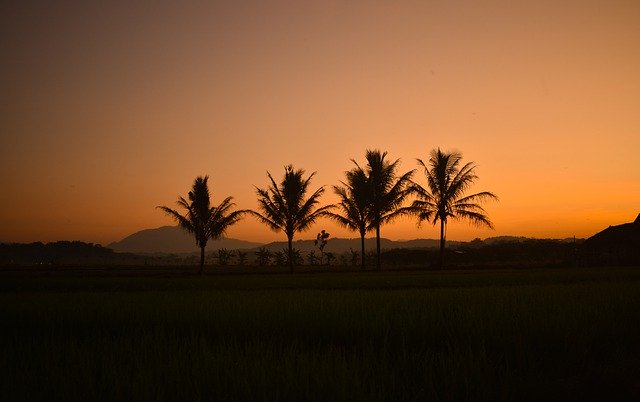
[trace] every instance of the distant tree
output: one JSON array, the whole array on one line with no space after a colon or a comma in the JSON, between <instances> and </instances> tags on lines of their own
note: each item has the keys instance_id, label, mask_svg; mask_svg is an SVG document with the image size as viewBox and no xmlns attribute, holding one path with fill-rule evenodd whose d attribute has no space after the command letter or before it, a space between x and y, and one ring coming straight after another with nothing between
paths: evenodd
<instances>
[{"instance_id":1,"label":"distant tree","mask_svg":"<svg viewBox=\"0 0 640 402\"><path fill-rule=\"evenodd\" d=\"M318 260L318 258L315 254L315 251L311 249L307 255L307 258L309 265L315 265Z\"/></svg>"},{"instance_id":2,"label":"distant tree","mask_svg":"<svg viewBox=\"0 0 640 402\"><path fill-rule=\"evenodd\" d=\"M194 235L197 245L200 249L200 267L199 271L201 275L204 269L205 249L207 243L209 239L217 239L221 237L229 227L238 222L246 210L231 211L235 205L232 201L233 197L228 197L223 200L221 204L216 207L210 206L210 196L208 186L208 176L198 176L195 180L192 186L192 190L188 193L188 201L180 196L176 204L187 211L184 215L177 211L165 206L158 206L158 208L177 221L178 225L190 233Z\"/></svg>"},{"instance_id":3,"label":"distant tree","mask_svg":"<svg viewBox=\"0 0 640 402\"><path fill-rule=\"evenodd\" d=\"M470 195L464 195L478 177L475 173L476 166L473 161L461 166L462 154L455 152L442 152L439 148L431 151L428 164L417 158L418 163L424 170L427 181L427 189L416 183L413 188L419 199L413 202L412 207L418 219L418 226L424 221L431 221L434 225L440 220L440 266L444 268L446 232L446 225L449 219L465 219L478 226L494 227L480 204L485 201L498 199L496 195L490 192L481 192Z\"/></svg>"},{"instance_id":4,"label":"distant tree","mask_svg":"<svg viewBox=\"0 0 640 402\"><path fill-rule=\"evenodd\" d=\"M225 248L222 248L218 249L218 261L220 266L224 266L228 265L230 260L233 256L234 253L233 250L228 250Z\"/></svg>"},{"instance_id":5,"label":"distant tree","mask_svg":"<svg viewBox=\"0 0 640 402\"><path fill-rule=\"evenodd\" d=\"M288 242L288 261L291 274L294 268L293 247L292 243L295 233L306 230L320 217L326 215L333 205L318 207L320 197L324 191L323 187L319 188L305 200L310 182L315 173L304 179L304 170L295 170L291 164L285 167L285 174L283 179L280 183L276 183L271 174L266 172L271 184L265 189L256 187L260 212L252 211L250 212L274 231L282 231L286 234Z\"/></svg>"},{"instance_id":6,"label":"distant tree","mask_svg":"<svg viewBox=\"0 0 640 402\"><path fill-rule=\"evenodd\" d=\"M338 212L329 212L327 216L342 226L352 231L356 231L360 234L362 255L361 268L365 270L365 236L367 231L371 229L370 196L369 181L366 172L356 164L356 167L349 171L345 172L346 182L341 182L342 186L333 186L334 193L338 196L340 201L336 204Z\"/></svg>"},{"instance_id":7,"label":"distant tree","mask_svg":"<svg viewBox=\"0 0 640 402\"><path fill-rule=\"evenodd\" d=\"M247 256L247 252L246 252L239 249L235 251L238 258L238 265L243 266L247 264L248 257Z\"/></svg>"},{"instance_id":8,"label":"distant tree","mask_svg":"<svg viewBox=\"0 0 640 402\"><path fill-rule=\"evenodd\" d=\"M275 257L274 265L279 266L283 266L287 265L287 251L286 249L282 251L278 251L274 252L274 259Z\"/></svg>"},{"instance_id":9,"label":"distant tree","mask_svg":"<svg viewBox=\"0 0 640 402\"><path fill-rule=\"evenodd\" d=\"M330 266L333 260L334 261L336 259L335 254L331 252L330 252L325 253L325 254L327 258L327 265Z\"/></svg>"},{"instance_id":10,"label":"distant tree","mask_svg":"<svg viewBox=\"0 0 640 402\"><path fill-rule=\"evenodd\" d=\"M396 173L400 160L398 159L391 163L386 160L387 152L382 152L378 150L366 150L367 165L365 170L368 181L369 200L368 221L371 228L375 229L376 235L376 269L381 270L380 229L381 225L390 222L400 216L411 212L411 207L402 206L405 201L412 192L412 183L411 179L416 170L407 172L398 177Z\"/></svg>"},{"instance_id":11,"label":"distant tree","mask_svg":"<svg viewBox=\"0 0 640 402\"><path fill-rule=\"evenodd\" d=\"M304 263L304 258L303 258L300 250L295 248L294 248L292 253L293 263L295 265L303 265ZM286 249L282 251L284 251L286 255L287 260L286 261L287 265L290 265L288 254Z\"/></svg>"},{"instance_id":12,"label":"distant tree","mask_svg":"<svg viewBox=\"0 0 640 402\"><path fill-rule=\"evenodd\" d=\"M320 254L320 265L322 265L323 257L324 253L324 249L327 244L330 234L324 230L323 230L319 233L318 233L316 238L314 241L314 245L319 248Z\"/></svg>"},{"instance_id":13,"label":"distant tree","mask_svg":"<svg viewBox=\"0 0 640 402\"><path fill-rule=\"evenodd\" d=\"M257 258L257 262L259 266L265 266L269 265L273 256L273 254L267 248L263 247L261 247L253 254L255 254Z\"/></svg>"},{"instance_id":14,"label":"distant tree","mask_svg":"<svg viewBox=\"0 0 640 402\"><path fill-rule=\"evenodd\" d=\"M359 252L350 248L351 264L352 266L356 266L358 263L359 256ZM363 249L362 258L362 264L364 265L365 254Z\"/></svg>"},{"instance_id":15,"label":"distant tree","mask_svg":"<svg viewBox=\"0 0 640 402\"><path fill-rule=\"evenodd\" d=\"M377 257L377 254L375 250L370 250L366 252L365 258L367 262L368 265L374 265Z\"/></svg>"}]
</instances>

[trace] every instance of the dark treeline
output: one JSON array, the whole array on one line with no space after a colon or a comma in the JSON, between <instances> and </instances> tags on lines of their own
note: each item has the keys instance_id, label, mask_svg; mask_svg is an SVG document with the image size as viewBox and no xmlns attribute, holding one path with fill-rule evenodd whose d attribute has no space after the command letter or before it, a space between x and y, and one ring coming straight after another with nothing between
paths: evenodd
<instances>
[{"instance_id":1,"label":"dark treeline","mask_svg":"<svg viewBox=\"0 0 640 402\"><path fill-rule=\"evenodd\" d=\"M631 266L640 264L640 253L627 248L595 248L590 240L509 238L501 241L475 239L470 242L457 242L447 250L448 269L463 268L523 268L589 266ZM142 266L146 265L167 266L198 265L200 257L196 254L147 256L130 253L119 253L96 244L73 241L59 241L50 243L10 244L0 244L0 265L5 267L36 266L61 267L88 266ZM270 266L288 266L287 249L270 251L265 247L250 250L217 250L207 255L207 265L219 266L254 266L257 272L268 271ZM416 248L387 248L382 250L381 259L385 269L439 269L440 252L437 247ZM345 252L325 252L322 260L319 252L294 249L297 265L312 267L316 270L360 269L362 256L356 249ZM370 249L365 255L365 263L369 271L376 268L376 252Z\"/></svg>"},{"instance_id":2,"label":"dark treeline","mask_svg":"<svg viewBox=\"0 0 640 402\"><path fill-rule=\"evenodd\" d=\"M145 263L145 257L129 253L117 253L110 249L96 244L77 241L59 241L48 243L37 242L26 244L13 243L9 244L0 244L0 264L7 266L44 265L50 266L105 265L120 265L141 264Z\"/></svg>"},{"instance_id":3,"label":"dark treeline","mask_svg":"<svg viewBox=\"0 0 640 402\"><path fill-rule=\"evenodd\" d=\"M448 268L497 268L506 267L513 268L564 267L575 266L581 263L582 248L583 240L574 241L550 239L517 239L495 242L486 242L478 239L471 242L460 244L447 250ZM429 268L438 268L439 251L435 249L395 249L383 253L383 261L390 266L423 267L425 261L430 261Z\"/></svg>"}]
</instances>

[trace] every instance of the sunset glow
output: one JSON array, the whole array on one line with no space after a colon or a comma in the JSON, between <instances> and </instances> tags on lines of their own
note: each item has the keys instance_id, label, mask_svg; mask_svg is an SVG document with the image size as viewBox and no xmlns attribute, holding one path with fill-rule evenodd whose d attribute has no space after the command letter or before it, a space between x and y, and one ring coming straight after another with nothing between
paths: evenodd
<instances>
[{"instance_id":1,"label":"sunset glow","mask_svg":"<svg viewBox=\"0 0 640 402\"><path fill-rule=\"evenodd\" d=\"M150 3L66 1L41 6L39 2L10 2L2 5L0 87L0 242L75 240L107 244L139 230L174 224L154 207L173 204L178 196L185 196L196 176L209 175L213 203L232 195L238 208L257 208L255 188L267 186L267 171L280 178L286 164L317 173L310 187L327 186L324 203L336 201L331 189L353 165L350 158L364 164L365 149L388 151L390 160L401 159L400 172L418 168L415 158L427 159L432 148L461 151L465 162L475 161L479 178L471 191L492 191L501 201L485 205L496 230L450 222L447 237L455 241L506 235L561 238L588 237L610 225L633 221L640 211L640 3L636 1L549 0L517 2L497 1L272 1L255 2L195 1ZM438 238L438 228L426 224L417 229L415 219L404 219L382 227L382 236L393 239ZM232 228L227 236L253 241L285 240L249 216ZM325 219L299 238L313 238L324 228L334 237L358 237ZM424 173L418 169L415 179L424 185Z\"/></svg>"}]
</instances>

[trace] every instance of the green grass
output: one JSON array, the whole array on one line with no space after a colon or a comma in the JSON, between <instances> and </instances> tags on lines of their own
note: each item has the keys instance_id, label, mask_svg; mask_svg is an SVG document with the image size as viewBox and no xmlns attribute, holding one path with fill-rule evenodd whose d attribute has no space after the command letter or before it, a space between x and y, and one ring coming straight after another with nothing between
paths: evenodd
<instances>
[{"instance_id":1,"label":"green grass","mask_svg":"<svg viewBox=\"0 0 640 402\"><path fill-rule=\"evenodd\" d=\"M0 310L0 394L3 400L366 400L503 401L520 400L638 400L640 389L640 269L571 270L356 273L290 275L238 275L191 277L1 277Z\"/></svg>"}]
</instances>

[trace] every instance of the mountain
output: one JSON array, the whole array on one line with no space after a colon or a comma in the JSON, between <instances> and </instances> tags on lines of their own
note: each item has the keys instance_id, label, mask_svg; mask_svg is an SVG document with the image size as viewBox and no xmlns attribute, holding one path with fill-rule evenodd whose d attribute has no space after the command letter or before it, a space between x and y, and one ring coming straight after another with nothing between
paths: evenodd
<instances>
[{"instance_id":1,"label":"mountain","mask_svg":"<svg viewBox=\"0 0 640 402\"><path fill-rule=\"evenodd\" d=\"M142 230L132 234L119 241L111 243L106 247L118 252L124 252L148 254L161 253L171 253L175 254L199 252L193 236L177 226L165 226L160 228ZM235 249L251 249L259 246L262 244L229 238L222 238L217 240L210 240L207 244L207 251L212 251L220 248Z\"/></svg>"}]
</instances>

